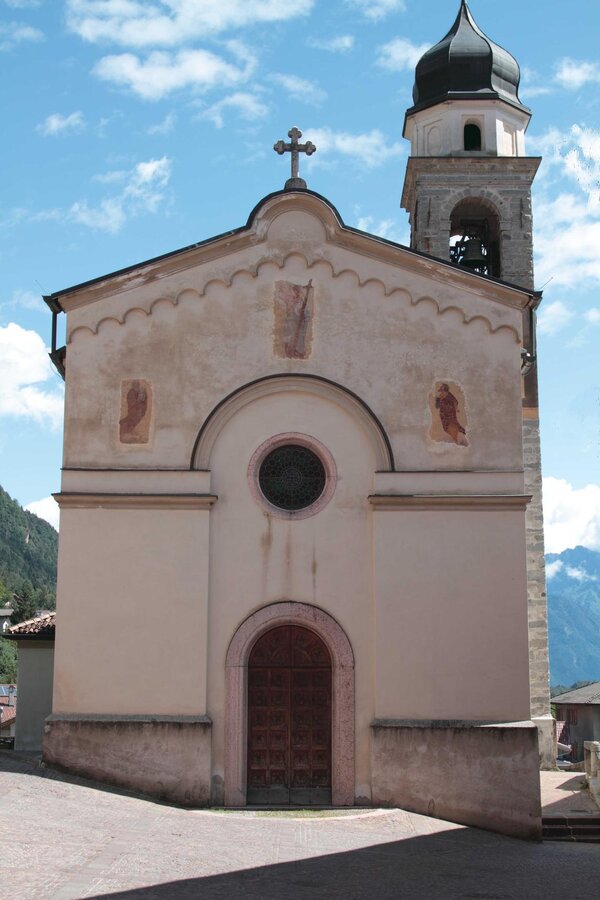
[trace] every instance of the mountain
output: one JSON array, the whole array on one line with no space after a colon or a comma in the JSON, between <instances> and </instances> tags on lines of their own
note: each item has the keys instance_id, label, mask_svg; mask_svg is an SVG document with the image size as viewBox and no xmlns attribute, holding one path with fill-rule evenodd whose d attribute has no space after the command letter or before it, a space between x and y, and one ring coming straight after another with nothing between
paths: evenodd
<instances>
[{"instance_id":1,"label":"mountain","mask_svg":"<svg viewBox=\"0 0 600 900\"><path fill-rule=\"evenodd\" d=\"M16 593L20 599L17 603L13 621L19 621L38 608L54 608L55 604L58 539L58 533L50 524L23 508L0 487L0 604L13 599L12 594Z\"/></svg>"},{"instance_id":2,"label":"mountain","mask_svg":"<svg viewBox=\"0 0 600 900\"><path fill-rule=\"evenodd\" d=\"M568 686L578 681L600 681L600 553L579 546L564 551L560 554L546 554L546 565L548 592L548 608L550 679L551 685L560 684Z\"/></svg>"}]
</instances>

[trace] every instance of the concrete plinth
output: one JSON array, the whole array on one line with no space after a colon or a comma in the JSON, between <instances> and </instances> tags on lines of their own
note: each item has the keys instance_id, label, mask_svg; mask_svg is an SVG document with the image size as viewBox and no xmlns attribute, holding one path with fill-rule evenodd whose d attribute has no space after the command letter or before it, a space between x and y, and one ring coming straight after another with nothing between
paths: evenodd
<instances>
[{"instance_id":1,"label":"concrete plinth","mask_svg":"<svg viewBox=\"0 0 600 900\"><path fill-rule=\"evenodd\" d=\"M537 726L538 734L539 757L541 770L554 770L556 767L557 751L556 734L556 720L550 715L545 715L532 718L533 723Z\"/></svg>"},{"instance_id":2,"label":"concrete plinth","mask_svg":"<svg viewBox=\"0 0 600 900\"><path fill-rule=\"evenodd\" d=\"M541 810L537 727L531 722L500 724L485 724L454 722L410 722L394 720L377 720L373 723L371 748L373 805L395 806L458 823L531 840L541 840Z\"/></svg>"},{"instance_id":3,"label":"concrete plinth","mask_svg":"<svg viewBox=\"0 0 600 900\"><path fill-rule=\"evenodd\" d=\"M211 722L208 717L80 716L50 715L46 722L42 759L48 764L79 775L185 806L208 806L210 798Z\"/></svg>"}]
</instances>

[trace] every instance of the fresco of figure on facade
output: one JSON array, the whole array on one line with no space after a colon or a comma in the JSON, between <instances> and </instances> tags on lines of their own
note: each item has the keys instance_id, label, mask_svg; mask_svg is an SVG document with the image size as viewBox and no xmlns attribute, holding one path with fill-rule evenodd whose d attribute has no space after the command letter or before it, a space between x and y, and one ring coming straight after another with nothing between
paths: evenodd
<instances>
[{"instance_id":1,"label":"fresco of figure on facade","mask_svg":"<svg viewBox=\"0 0 600 900\"><path fill-rule=\"evenodd\" d=\"M121 413L126 413L119 419L119 434L121 443L146 443L148 439L150 411L150 385L145 381L137 380L122 383Z\"/></svg>"},{"instance_id":2,"label":"fresco of figure on facade","mask_svg":"<svg viewBox=\"0 0 600 900\"><path fill-rule=\"evenodd\" d=\"M281 358L298 359L307 359L310 355L312 338L313 296L312 279L305 285L299 285L284 281L276 282L274 303L275 307L274 347L275 355Z\"/></svg>"},{"instance_id":3,"label":"fresco of figure on facade","mask_svg":"<svg viewBox=\"0 0 600 900\"><path fill-rule=\"evenodd\" d=\"M437 389L435 403L436 408L439 412L440 419L443 429L452 439L457 444L461 446L469 446L465 429L458 420L458 413L459 403L457 399L451 391L448 383L441 383Z\"/></svg>"}]
</instances>

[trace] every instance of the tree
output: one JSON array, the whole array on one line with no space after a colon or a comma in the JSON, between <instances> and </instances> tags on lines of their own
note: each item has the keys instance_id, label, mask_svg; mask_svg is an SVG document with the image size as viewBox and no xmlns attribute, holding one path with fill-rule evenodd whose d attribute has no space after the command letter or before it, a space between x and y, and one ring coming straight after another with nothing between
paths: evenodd
<instances>
[{"instance_id":1,"label":"tree","mask_svg":"<svg viewBox=\"0 0 600 900\"><path fill-rule=\"evenodd\" d=\"M14 593L14 611L11 620L13 625L31 618L35 617L38 607L38 600L37 593L30 581L24 580L19 591Z\"/></svg>"},{"instance_id":2,"label":"tree","mask_svg":"<svg viewBox=\"0 0 600 900\"><path fill-rule=\"evenodd\" d=\"M12 683L16 682L17 676L17 650L16 646L13 642L0 636L0 683Z\"/></svg>"}]
</instances>

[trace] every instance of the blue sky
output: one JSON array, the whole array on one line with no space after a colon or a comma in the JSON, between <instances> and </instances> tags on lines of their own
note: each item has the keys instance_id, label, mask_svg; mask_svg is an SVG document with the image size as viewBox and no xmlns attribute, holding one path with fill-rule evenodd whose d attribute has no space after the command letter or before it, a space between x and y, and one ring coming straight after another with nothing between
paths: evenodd
<instances>
[{"instance_id":1,"label":"blue sky","mask_svg":"<svg viewBox=\"0 0 600 900\"><path fill-rule=\"evenodd\" d=\"M411 100L414 66L421 53L445 34L457 13L459 0L83 0L0 0L0 54L4 135L0 153L0 484L21 503L52 517L47 498L60 484L62 386L45 359L51 320L39 296L240 226L260 198L283 185L290 164L271 148L296 123L319 149L301 168L311 188L329 198L347 223L404 243L408 241L408 219L399 205L408 145L402 138L403 115ZM540 381L548 548L557 551L578 542L600 550L600 53L600 5L591 2L566 4L560 0L471 0L471 10L485 33L514 53L522 68L521 98L535 113L528 134L527 153L545 157L535 185L536 287L545 286L539 331Z\"/></svg>"}]
</instances>

